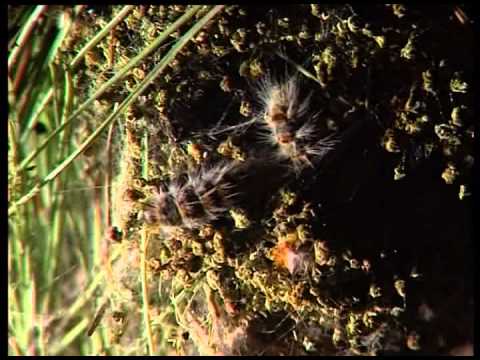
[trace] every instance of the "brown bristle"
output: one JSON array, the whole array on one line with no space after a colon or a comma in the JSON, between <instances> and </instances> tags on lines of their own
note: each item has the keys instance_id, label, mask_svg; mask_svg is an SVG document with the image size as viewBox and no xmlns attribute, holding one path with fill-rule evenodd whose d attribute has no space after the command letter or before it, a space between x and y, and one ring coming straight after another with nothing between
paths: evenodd
<instances>
[{"instance_id":1,"label":"brown bristle","mask_svg":"<svg viewBox=\"0 0 480 360\"><path fill-rule=\"evenodd\" d=\"M151 204L147 204L146 208L144 211L144 218L145 222L149 224L153 224L159 222L160 220L158 214L158 210L155 206Z\"/></svg>"},{"instance_id":2,"label":"brown bristle","mask_svg":"<svg viewBox=\"0 0 480 360\"><path fill-rule=\"evenodd\" d=\"M169 194L161 192L152 200L148 203L144 212L145 221L150 224L159 223L166 225L178 225L181 219L176 205L173 199Z\"/></svg>"},{"instance_id":3,"label":"brown bristle","mask_svg":"<svg viewBox=\"0 0 480 360\"><path fill-rule=\"evenodd\" d=\"M197 219L201 218L206 215L203 207L198 196L192 187L183 187L178 193L177 197L177 201L178 207L181 213L183 218L193 219Z\"/></svg>"},{"instance_id":4,"label":"brown bristle","mask_svg":"<svg viewBox=\"0 0 480 360\"><path fill-rule=\"evenodd\" d=\"M172 197L168 195L165 199L165 203L161 206L159 207L158 212L159 218L162 223L170 225L177 225L180 221L180 217L178 213L178 210Z\"/></svg>"},{"instance_id":5,"label":"brown bristle","mask_svg":"<svg viewBox=\"0 0 480 360\"><path fill-rule=\"evenodd\" d=\"M205 209L209 210L210 209L220 209L225 208L225 199L220 190L220 188L216 187L210 183L205 184L205 189L209 189L202 194L201 193L201 198Z\"/></svg>"},{"instance_id":6,"label":"brown bristle","mask_svg":"<svg viewBox=\"0 0 480 360\"><path fill-rule=\"evenodd\" d=\"M136 201L145 197L145 196L141 191L131 188L127 188L125 191L123 196L124 200L129 201Z\"/></svg>"}]
</instances>

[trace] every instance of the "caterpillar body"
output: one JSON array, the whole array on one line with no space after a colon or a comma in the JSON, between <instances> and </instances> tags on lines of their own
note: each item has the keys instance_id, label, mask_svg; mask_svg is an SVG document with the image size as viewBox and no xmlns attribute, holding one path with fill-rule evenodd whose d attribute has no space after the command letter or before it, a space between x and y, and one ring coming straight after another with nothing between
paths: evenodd
<instances>
[{"instance_id":1,"label":"caterpillar body","mask_svg":"<svg viewBox=\"0 0 480 360\"><path fill-rule=\"evenodd\" d=\"M311 167L339 143L337 133L323 138L319 138L317 127L315 123L317 115L312 113L310 107L311 93L302 99L300 92L300 84L298 76L292 76L283 82L267 76L261 83L257 92L262 108L257 118L267 131L263 133L264 138L277 149L277 158L290 161L296 173L307 166Z\"/></svg>"},{"instance_id":2,"label":"caterpillar body","mask_svg":"<svg viewBox=\"0 0 480 360\"><path fill-rule=\"evenodd\" d=\"M167 230L172 227L183 227L194 230L204 224L219 219L233 205L238 194L234 192L234 184L229 176L236 170L236 163L229 163L201 169L185 176L179 176L166 185L156 188L146 205L144 212L144 218L147 223L159 223Z\"/></svg>"}]
</instances>

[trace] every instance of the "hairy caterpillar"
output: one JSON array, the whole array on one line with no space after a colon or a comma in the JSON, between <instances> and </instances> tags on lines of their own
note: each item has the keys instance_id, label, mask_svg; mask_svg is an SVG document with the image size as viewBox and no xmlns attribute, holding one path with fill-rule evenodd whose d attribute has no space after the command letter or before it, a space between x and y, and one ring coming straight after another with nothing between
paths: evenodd
<instances>
[{"instance_id":1,"label":"hairy caterpillar","mask_svg":"<svg viewBox=\"0 0 480 360\"><path fill-rule=\"evenodd\" d=\"M193 229L219 218L232 206L238 193L233 192L234 184L229 177L237 170L236 163L221 164L208 168L203 168L193 173L177 177L167 185L157 188L147 203L144 212L144 218L147 223L161 223L165 228L177 226Z\"/></svg>"},{"instance_id":2,"label":"hairy caterpillar","mask_svg":"<svg viewBox=\"0 0 480 360\"><path fill-rule=\"evenodd\" d=\"M277 148L277 158L290 161L296 173L308 166L313 167L316 162L320 160L339 143L338 135L334 134L320 139L315 121L318 117L311 112L310 105L311 93L302 99L300 92L300 81L296 75L281 81L268 76L260 83L257 93L262 109L256 118L266 130L263 134L266 141Z\"/></svg>"}]
</instances>

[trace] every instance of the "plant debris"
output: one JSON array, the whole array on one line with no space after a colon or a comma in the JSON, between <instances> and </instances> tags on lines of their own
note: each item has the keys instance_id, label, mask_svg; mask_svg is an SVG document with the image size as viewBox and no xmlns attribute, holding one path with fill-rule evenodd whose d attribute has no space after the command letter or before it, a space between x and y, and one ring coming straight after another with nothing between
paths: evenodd
<instances>
[{"instance_id":1,"label":"plant debris","mask_svg":"<svg viewBox=\"0 0 480 360\"><path fill-rule=\"evenodd\" d=\"M471 284L472 260L464 258L472 244L468 215L473 158L472 30L457 20L460 8L448 5L437 6L364 4L356 5L229 6L191 41L126 114L117 134L121 150L117 155L113 225L118 228L113 246L122 247L118 258L113 261L118 308L110 313L124 329L115 333L115 342L134 344L142 333L139 257L141 229L148 232L147 283L154 341L171 340L172 350L182 354L250 355L335 354L374 355L396 353L440 354L472 340L471 307L461 305L473 296ZM107 38L91 50L75 80L81 96L87 96L185 11L186 5L138 6ZM98 101L104 108L126 95L147 75L165 52L160 47ZM70 57L118 7L93 8L85 14L84 22L69 40L63 56ZM257 92L261 81L271 87L269 100L260 99ZM327 150L314 147L317 141L333 138ZM283 86L293 74L299 82ZM290 159L301 162L302 166L292 166ZM422 275L409 276L415 267ZM186 29L183 25L172 41Z\"/></svg>"}]
</instances>

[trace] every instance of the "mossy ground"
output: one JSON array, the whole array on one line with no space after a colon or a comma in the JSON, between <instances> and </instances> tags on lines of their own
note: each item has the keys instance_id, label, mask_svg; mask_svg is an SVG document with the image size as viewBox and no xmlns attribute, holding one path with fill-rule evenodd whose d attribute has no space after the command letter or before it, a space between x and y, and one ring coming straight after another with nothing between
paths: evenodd
<instances>
[{"instance_id":1,"label":"mossy ground","mask_svg":"<svg viewBox=\"0 0 480 360\"><path fill-rule=\"evenodd\" d=\"M98 245L95 263L106 276L96 304L105 314L92 338L97 344L91 351L110 354L197 354L318 354L445 353L464 343L472 343L473 273L471 202L471 169L473 162L472 61L473 37L469 24L458 15L461 7L382 5L298 5L274 7L227 6L183 47L162 73L113 124L78 160L87 166L83 174L90 186L107 186L88 201L96 201L96 233L122 231ZM300 72L303 94L310 94L320 136L346 131L345 141L317 166L297 174L285 173L285 164L273 161L275 149L259 140L257 124L241 127L259 113L258 82L268 74L279 77ZM241 196L236 206L221 219L193 230L179 229L166 234L160 224L144 224L142 213L156 187L184 173L222 162L238 162L241 174L235 184ZM137 6L88 53L73 74L75 104L81 103L191 7L173 6ZM102 95L78 123L71 137L79 144L147 77L171 45L191 26L189 22L170 35L169 40ZM123 7L92 7L79 12L58 53L57 63L69 64L86 42L102 29ZM285 250L301 248L306 267L292 275L282 263ZM191 22L197 21L209 11L202 7ZM447 35L462 41L445 42ZM80 215L87 223L92 213ZM102 196L112 188L107 202Z\"/></svg>"}]
</instances>

